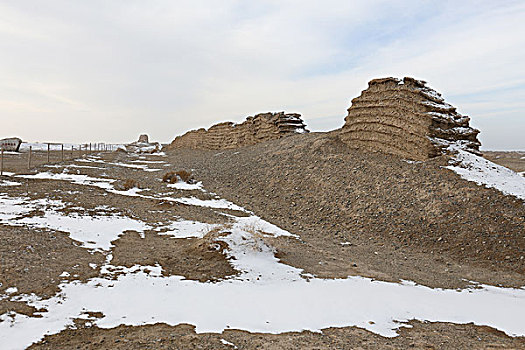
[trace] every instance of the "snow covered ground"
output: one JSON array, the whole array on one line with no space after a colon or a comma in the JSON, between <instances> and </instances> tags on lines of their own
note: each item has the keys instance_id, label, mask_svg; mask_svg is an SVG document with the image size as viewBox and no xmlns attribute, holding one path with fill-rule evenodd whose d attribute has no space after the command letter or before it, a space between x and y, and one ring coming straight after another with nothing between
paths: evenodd
<instances>
[{"instance_id":1,"label":"snow covered ground","mask_svg":"<svg viewBox=\"0 0 525 350\"><path fill-rule=\"evenodd\" d=\"M226 329L239 329L254 332L276 333L307 330L317 331L329 327L357 326L386 337L396 336L396 329L407 326L404 322L414 319L418 320L474 324L491 326L511 336L525 336L525 288L517 289L480 285L461 290L434 289L405 281L401 283L383 282L357 276L334 280L305 275L302 270L279 262L265 237L295 236L235 204L220 198L209 200L187 197L180 198L144 196L139 191L116 191L113 186L115 179L90 177L82 174L54 173L45 172L21 177L62 181L97 187L116 194L171 200L188 205L239 210L250 215L241 217L229 216L231 224L208 224L180 219L168 223L148 224L137 219L115 214L112 208L100 207L107 215L66 215L60 212L67 202L0 195L0 223L52 229L69 233L70 237L82 243L85 248L103 251L107 256L101 275L84 283L77 281L65 281L60 286L61 293L49 299L42 299L34 295L16 295L16 286L10 286L11 293L0 295L0 299L18 300L45 311L37 313L42 317L31 317L11 312L0 316L0 343L4 349L22 349L50 334L55 334L72 325L75 318L89 319L92 325L108 328L124 325L142 325L163 322L170 325L185 323L196 325L196 332L220 332ZM127 268L111 265L111 242L126 230L151 231L177 238L202 237L212 230L219 231L216 240L225 242L230 263L241 274L215 283L187 280L180 276L162 277L162 266L138 266ZM514 195L522 193L514 176L472 155L459 153L457 159L460 164L449 168L470 179L476 178L482 183L500 187ZM103 317L94 319L86 316L86 311L101 312ZM39 211L40 215L28 216L32 211ZM121 272L115 279L115 271Z\"/></svg>"},{"instance_id":2,"label":"snow covered ground","mask_svg":"<svg viewBox=\"0 0 525 350\"><path fill-rule=\"evenodd\" d=\"M525 177L507 168L496 164L484 158L465 151L461 149L452 146L451 151L455 153L453 161L455 164L445 167L455 172L463 178L467 180L472 181L480 185L497 189L505 194L515 196L525 201Z\"/></svg>"},{"instance_id":3,"label":"snow covered ground","mask_svg":"<svg viewBox=\"0 0 525 350\"><path fill-rule=\"evenodd\" d=\"M0 186L6 186L4 187L11 186L18 186L22 184L17 182L5 180L0 180Z\"/></svg>"},{"instance_id":4,"label":"snow covered ground","mask_svg":"<svg viewBox=\"0 0 525 350\"><path fill-rule=\"evenodd\" d=\"M183 190L202 190L202 183L200 182L193 184L191 184L184 182L181 181L176 183L166 185L170 188L173 188Z\"/></svg>"}]
</instances>

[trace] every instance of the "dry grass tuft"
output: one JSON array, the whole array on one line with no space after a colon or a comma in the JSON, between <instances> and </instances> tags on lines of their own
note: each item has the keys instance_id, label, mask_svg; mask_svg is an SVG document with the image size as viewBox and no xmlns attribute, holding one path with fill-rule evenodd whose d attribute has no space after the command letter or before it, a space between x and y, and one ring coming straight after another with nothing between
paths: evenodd
<instances>
[{"instance_id":1,"label":"dry grass tuft","mask_svg":"<svg viewBox=\"0 0 525 350\"><path fill-rule=\"evenodd\" d=\"M177 172L176 171L176 175L184 182L189 183L190 180L192 180L192 176L191 172L185 171L186 170L182 170Z\"/></svg>"},{"instance_id":2,"label":"dry grass tuft","mask_svg":"<svg viewBox=\"0 0 525 350\"><path fill-rule=\"evenodd\" d=\"M125 191L129 190L133 188L138 187L138 182L132 179L126 179L122 185L122 189Z\"/></svg>"},{"instance_id":3,"label":"dry grass tuft","mask_svg":"<svg viewBox=\"0 0 525 350\"><path fill-rule=\"evenodd\" d=\"M133 188L138 188L139 186L136 180L131 179L128 179L124 180L119 180L115 185L115 189L119 190L120 191L127 191Z\"/></svg>"},{"instance_id":4,"label":"dry grass tuft","mask_svg":"<svg viewBox=\"0 0 525 350\"><path fill-rule=\"evenodd\" d=\"M163 176L162 181L168 183L174 183L178 181L177 177L175 173L176 172L168 172Z\"/></svg>"},{"instance_id":5,"label":"dry grass tuft","mask_svg":"<svg viewBox=\"0 0 525 350\"><path fill-rule=\"evenodd\" d=\"M214 228L209 230L201 239L197 240L195 244L193 244L193 249L200 251L217 251L223 253L228 248L228 244L220 239L222 237L227 236L230 232L227 231L232 227L228 224L224 224L219 227Z\"/></svg>"},{"instance_id":6,"label":"dry grass tuft","mask_svg":"<svg viewBox=\"0 0 525 350\"><path fill-rule=\"evenodd\" d=\"M191 172L186 171L184 170L180 170L182 171L172 172L168 172L163 176L162 180L163 182L172 183L172 184L181 181L188 183L190 183L193 179Z\"/></svg>"}]
</instances>

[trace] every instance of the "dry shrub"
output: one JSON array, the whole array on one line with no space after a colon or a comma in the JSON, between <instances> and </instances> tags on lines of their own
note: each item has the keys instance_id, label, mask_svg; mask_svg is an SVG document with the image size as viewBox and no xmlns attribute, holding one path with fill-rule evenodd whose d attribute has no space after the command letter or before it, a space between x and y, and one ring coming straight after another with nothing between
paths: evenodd
<instances>
[{"instance_id":1,"label":"dry shrub","mask_svg":"<svg viewBox=\"0 0 525 350\"><path fill-rule=\"evenodd\" d=\"M217 251L221 253L228 248L228 244L220 239L231 233L227 231L232 227L228 224L224 224L220 226L209 230L202 238L198 240L193 244L191 249L197 251Z\"/></svg>"},{"instance_id":2,"label":"dry shrub","mask_svg":"<svg viewBox=\"0 0 525 350\"><path fill-rule=\"evenodd\" d=\"M178 182L179 180L184 182L189 183L192 181L192 173L184 170L180 170L182 171L172 172L165 173L162 179L163 182L172 183L172 184Z\"/></svg>"},{"instance_id":3,"label":"dry shrub","mask_svg":"<svg viewBox=\"0 0 525 350\"><path fill-rule=\"evenodd\" d=\"M177 177L175 173L176 172L168 172L163 176L162 181L165 182L170 183L174 183L178 181Z\"/></svg>"},{"instance_id":4,"label":"dry shrub","mask_svg":"<svg viewBox=\"0 0 525 350\"><path fill-rule=\"evenodd\" d=\"M124 180L121 180L117 181L114 188L120 191L126 191L136 187L138 188L139 187L137 181L132 179L128 179Z\"/></svg>"},{"instance_id":5,"label":"dry shrub","mask_svg":"<svg viewBox=\"0 0 525 350\"><path fill-rule=\"evenodd\" d=\"M126 179L122 185L122 189L125 191L129 190L133 188L138 187L138 182L132 179Z\"/></svg>"},{"instance_id":6,"label":"dry shrub","mask_svg":"<svg viewBox=\"0 0 525 350\"><path fill-rule=\"evenodd\" d=\"M184 182L189 183L190 180L192 180L192 176L191 172L185 171L186 170L182 170L177 172L176 171L176 175Z\"/></svg>"},{"instance_id":7,"label":"dry shrub","mask_svg":"<svg viewBox=\"0 0 525 350\"><path fill-rule=\"evenodd\" d=\"M258 251L262 251L264 246L271 247L273 246L272 242L274 238L274 236L270 234L265 233L260 226L254 223L246 224L240 229L246 232L250 233L253 239L246 241L246 246L254 250Z\"/></svg>"}]
</instances>

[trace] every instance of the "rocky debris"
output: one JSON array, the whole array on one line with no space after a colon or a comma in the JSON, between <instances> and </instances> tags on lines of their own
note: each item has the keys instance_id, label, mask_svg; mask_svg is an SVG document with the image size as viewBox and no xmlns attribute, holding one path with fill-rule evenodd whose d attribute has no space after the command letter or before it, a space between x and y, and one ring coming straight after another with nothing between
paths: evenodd
<instances>
[{"instance_id":1,"label":"rocky debris","mask_svg":"<svg viewBox=\"0 0 525 350\"><path fill-rule=\"evenodd\" d=\"M448 147L453 143L470 152L480 155L479 148L481 144L477 138L479 131L469 126L470 118L457 113L456 108L445 102L439 93L428 87L424 81L406 77L402 80L395 78L389 77L370 81L368 89L364 90L360 96L353 99L342 129L341 140L352 148L368 149L396 155L413 160L425 160L446 153Z\"/></svg>"},{"instance_id":2,"label":"rocky debris","mask_svg":"<svg viewBox=\"0 0 525 350\"><path fill-rule=\"evenodd\" d=\"M214 125L207 130L202 128L188 132L181 136L176 137L171 144L167 146L167 149L181 148L202 149L216 150L221 149L229 149L256 144L264 141L276 139L292 134L309 132L299 114L292 113L286 114L284 112L272 113L270 112L248 117L243 123L237 124L230 122L221 123Z\"/></svg>"},{"instance_id":3,"label":"rocky debris","mask_svg":"<svg viewBox=\"0 0 525 350\"><path fill-rule=\"evenodd\" d=\"M149 142L149 138L147 134L143 134L139 136L138 141L118 147L117 151L123 151L129 153L148 153L148 154L160 152L162 147L161 147L160 143L156 142Z\"/></svg>"}]
</instances>

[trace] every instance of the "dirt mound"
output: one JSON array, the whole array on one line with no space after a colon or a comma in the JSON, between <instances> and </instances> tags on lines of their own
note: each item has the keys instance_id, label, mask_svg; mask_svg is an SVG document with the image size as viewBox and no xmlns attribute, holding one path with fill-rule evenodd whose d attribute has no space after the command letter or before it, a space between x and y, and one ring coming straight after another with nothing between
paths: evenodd
<instances>
[{"instance_id":1,"label":"dirt mound","mask_svg":"<svg viewBox=\"0 0 525 350\"><path fill-rule=\"evenodd\" d=\"M364 90L360 96L353 99L342 129L342 141L352 148L361 148L381 151L385 153L394 154L407 159L424 160L440 155L453 142L468 151L479 154L480 143L477 138L478 130L469 127L469 117L456 113L456 108L445 102L439 93L426 86L426 82L406 77L402 80L390 77L370 81L368 89Z\"/></svg>"},{"instance_id":2,"label":"dirt mound","mask_svg":"<svg viewBox=\"0 0 525 350\"><path fill-rule=\"evenodd\" d=\"M301 133L307 132L305 125L299 114L286 114L282 112L277 113L267 113L255 115L254 117L248 117L242 124L235 124L231 122L225 122L214 125L207 130L201 129L191 131L181 136L176 137L172 143L166 149L181 148L204 149L229 149L256 144L264 141L277 139L290 134Z\"/></svg>"},{"instance_id":3,"label":"dirt mound","mask_svg":"<svg viewBox=\"0 0 525 350\"><path fill-rule=\"evenodd\" d=\"M208 189L258 214L265 219L293 233L300 235L307 245L295 246L293 242L275 242L279 255L285 262L320 276L342 277L351 274L359 274L388 280L402 278L432 286L453 287L464 284L464 278L491 284L523 285L525 278L525 239L523 235L525 224L525 207L521 200L462 179L455 173L442 167L448 165L448 156L436 157L424 162L411 162L379 152L365 152L348 148L341 140L338 132L292 136L230 151L177 150L176 154L168 154L170 160L175 166L194 169L193 174Z\"/></svg>"}]
</instances>

